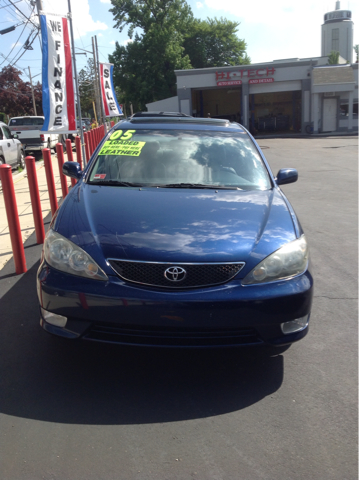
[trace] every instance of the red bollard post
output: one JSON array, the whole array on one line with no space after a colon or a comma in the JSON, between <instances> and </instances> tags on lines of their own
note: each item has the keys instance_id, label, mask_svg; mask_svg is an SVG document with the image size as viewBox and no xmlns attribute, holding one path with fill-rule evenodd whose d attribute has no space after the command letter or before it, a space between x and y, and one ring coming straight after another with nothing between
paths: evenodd
<instances>
[{"instance_id":1,"label":"red bollard post","mask_svg":"<svg viewBox=\"0 0 359 480\"><path fill-rule=\"evenodd\" d=\"M97 126L94 131L95 139L95 149L97 148L98 144L98 140L99 134L98 136L99 130L99 129Z\"/></svg>"},{"instance_id":2,"label":"red bollard post","mask_svg":"<svg viewBox=\"0 0 359 480\"><path fill-rule=\"evenodd\" d=\"M93 150L92 139L92 131L94 130L89 130L88 133L88 137L89 153L91 157L92 155Z\"/></svg>"},{"instance_id":3,"label":"red bollard post","mask_svg":"<svg viewBox=\"0 0 359 480\"><path fill-rule=\"evenodd\" d=\"M83 170L82 154L81 149L81 140L79 136L76 136L75 139L76 151L77 161L80 165L81 166L81 170Z\"/></svg>"},{"instance_id":4,"label":"red bollard post","mask_svg":"<svg viewBox=\"0 0 359 480\"><path fill-rule=\"evenodd\" d=\"M114 121L110 121L111 128L114 127L115 123Z\"/></svg>"},{"instance_id":5,"label":"red bollard post","mask_svg":"<svg viewBox=\"0 0 359 480\"><path fill-rule=\"evenodd\" d=\"M49 197L52 215L54 215L58 207L55 183L54 178L52 164L51 156L51 152L48 148L43 149L43 154L44 164L47 182L48 189L49 193Z\"/></svg>"},{"instance_id":6,"label":"red bollard post","mask_svg":"<svg viewBox=\"0 0 359 480\"><path fill-rule=\"evenodd\" d=\"M91 156L90 151L90 145L89 147L90 137L89 132L86 132L85 134L84 132L85 149L86 159L86 163L88 163L90 159Z\"/></svg>"},{"instance_id":7,"label":"red bollard post","mask_svg":"<svg viewBox=\"0 0 359 480\"><path fill-rule=\"evenodd\" d=\"M90 133L91 135L91 140L92 144L91 142L92 148L91 155L92 155L96 147L95 134L95 129L92 129Z\"/></svg>"},{"instance_id":8,"label":"red bollard post","mask_svg":"<svg viewBox=\"0 0 359 480\"><path fill-rule=\"evenodd\" d=\"M74 161L72 148L72 144L70 139L66 139L66 149L67 153L68 161ZM75 186L77 182L76 179L72 178L71 179L71 186L73 187Z\"/></svg>"},{"instance_id":9,"label":"red bollard post","mask_svg":"<svg viewBox=\"0 0 359 480\"><path fill-rule=\"evenodd\" d=\"M65 162L64 161L63 147L61 143L58 143L56 146L57 157L58 157L59 172L63 197L63 199L67 196L68 192L68 189L67 180L65 176L62 171L62 167Z\"/></svg>"},{"instance_id":10,"label":"red bollard post","mask_svg":"<svg viewBox=\"0 0 359 480\"><path fill-rule=\"evenodd\" d=\"M21 232L18 212L12 174L12 169L10 165L4 164L0 166L0 177L2 184L5 206L8 222L15 266L15 270L17 274L25 273L27 271L25 255Z\"/></svg>"},{"instance_id":11,"label":"red bollard post","mask_svg":"<svg viewBox=\"0 0 359 480\"><path fill-rule=\"evenodd\" d=\"M27 156L25 159L26 168L27 172L30 195L32 207L34 222L36 237L37 244L40 244L44 243L45 235L44 224L43 222L41 205L39 191L37 177L35 165L35 158L31 156Z\"/></svg>"}]
</instances>

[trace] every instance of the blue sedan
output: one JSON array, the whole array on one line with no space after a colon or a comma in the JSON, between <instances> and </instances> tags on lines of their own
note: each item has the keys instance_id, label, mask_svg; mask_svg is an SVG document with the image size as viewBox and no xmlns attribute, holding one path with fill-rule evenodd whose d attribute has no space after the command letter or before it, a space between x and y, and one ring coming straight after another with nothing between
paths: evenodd
<instances>
[{"instance_id":1,"label":"blue sedan","mask_svg":"<svg viewBox=\"0 0 359 480\"><path fill-rule=\"evenodd\" d=\"M134 117L117 124L103 139L83 172L75 161L64 163L64 173L78 180L54 216L45 240L37 280L41 325L47 332L67 338L150 346L193 347L268 345L280 347L298 341L307 334L313 294L313 280L309 267L309 255L307 241L295 212L279 186L297 181L298 173L293 169L283 169L274 177L264 156L254 139L241 125L224 120L174 116Z\"/></svg>"}]
</instances>

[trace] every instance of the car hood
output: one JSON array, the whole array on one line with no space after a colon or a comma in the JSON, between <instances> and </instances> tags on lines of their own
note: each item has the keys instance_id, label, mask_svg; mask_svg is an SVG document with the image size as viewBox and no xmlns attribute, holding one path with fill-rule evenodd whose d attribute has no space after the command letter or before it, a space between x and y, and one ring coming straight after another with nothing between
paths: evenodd
<instances>
[{"instance_id":1,"label":"car hood","mask_svg":"<svg viewBox=\"0 0 359 480\"><path fill-rule=\"evenodd\" d=\"M243 261L247 263L244 273L272 252L296 238L293 222L286 201L278 188L262 191L214 190L154 188L137 188L91 185L80 182L66 198L59 212L54 226L55 230L86 250L106 271L110 271L105 259L111 258L146 261L179 263L184 262L230 262Z\"/></svg>"}]
</instances>

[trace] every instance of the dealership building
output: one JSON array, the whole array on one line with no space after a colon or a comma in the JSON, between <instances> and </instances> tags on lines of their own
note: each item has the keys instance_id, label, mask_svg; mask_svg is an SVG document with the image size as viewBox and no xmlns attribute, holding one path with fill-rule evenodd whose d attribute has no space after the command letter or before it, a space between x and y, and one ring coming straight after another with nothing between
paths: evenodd
<instances>
[{"instance_id":1,"label":"dealership building","mask_svg":"<svg viewBox=\"0 0 359 480\"><path fill-rule=\"evenodd\" d=\"M322 56L314 58L278 60L266 63L237 66L182 70L175 71L177 82L177 96L146 105L149 111L178 111L198 117L224 118L241 123L253 133L295 133L358 132L358 63L353 63L353 24L350 10L340 10L339 2L336 2L336 10L325 14L322 29ZM328 65L328 57L331 51L339 52L339 65Z\"/></svg>"}]
</instances>

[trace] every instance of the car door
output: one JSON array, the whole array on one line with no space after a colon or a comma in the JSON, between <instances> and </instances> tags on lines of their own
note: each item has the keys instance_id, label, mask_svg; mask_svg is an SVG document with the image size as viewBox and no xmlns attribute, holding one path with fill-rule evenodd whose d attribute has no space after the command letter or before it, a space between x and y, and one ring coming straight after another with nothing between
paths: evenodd
<instances>
[{"instance_id":1,"label":"car door","mask_svg":"<svg viewBox=\"0 0 359 480\"><path fill-rule=\"evenodd\" d=\"M11 133L8 127L6 126L2 126L3 137L2 144L3 151L5 155L5 160L7 164L11 165L15 165L17 164L18 154L17 142L12 138Z\"/></svg>"}]
</instances>

